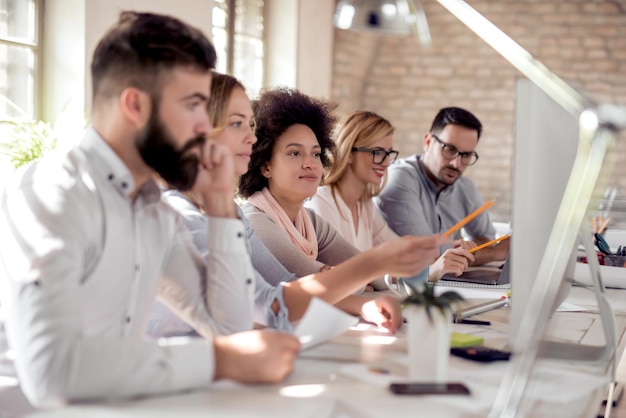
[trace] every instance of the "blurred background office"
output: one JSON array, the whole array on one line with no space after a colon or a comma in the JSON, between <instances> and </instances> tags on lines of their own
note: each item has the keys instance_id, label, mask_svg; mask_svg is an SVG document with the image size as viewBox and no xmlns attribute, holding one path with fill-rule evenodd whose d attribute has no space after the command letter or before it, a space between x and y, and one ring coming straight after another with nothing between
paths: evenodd
<instances>
[{"instance_id":1,"label":"blurred background office","mask_svg":"<svg viewBox=\"0 0 626 418\"><path fill-rule=\"evenodd\" d=\"M481 160L465 173L476 182L485 199L498 198L491 215L496 222L510 219L510 208L515 96L515 81L522 75L435 0L421 0L433 40L429 48L422 47L414 36L390 36L333 28L336 0L83 0L0 0L0 115L2 119L23 117L46 121L58 135L58 147L67 145L88 119L90 95L88 65L96 42L123 9L147 10L175 15L203 29L213 40L220 54L218 70L230 73L242 79L252 95L262 86L285 85L296 87L308 94L330 98L338 101L340 115L358 109L369 109L389 119L396 128L395 145L404 157L421 150L421 139L439 108L451 105L464 107L475 113L485 126L478 150ZM516 40L520 45L576 89L594 101L626 105L626 0L468 0L469 4ZM617 188L612 226L625 226L626 165L620 164L608 184ZM612 157L626 162L626 139L623 132ZM12 169L5 156L0 163L0 176L5 176Z\"/></svg>"}]
</instances>

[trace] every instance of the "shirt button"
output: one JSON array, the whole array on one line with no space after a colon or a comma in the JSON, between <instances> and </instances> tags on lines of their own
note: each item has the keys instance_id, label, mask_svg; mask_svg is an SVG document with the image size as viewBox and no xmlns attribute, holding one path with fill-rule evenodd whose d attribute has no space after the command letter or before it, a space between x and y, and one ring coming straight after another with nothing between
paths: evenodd
<instances>
[{"instance_id":1,"label":"shirt button","mask_svg":"<svg viewBox=\"0 0 626 418\"><path fill-rule=\"evenodd\" d=\"M113 174L109 174L108 176L108 180L112 180L114 179L114 175Z\"/></svg>"},{"instance_id":2,"label":"shirt button","mask_svg":"<svg viewBox=\"0 0 626 418\"><path fill-rule=\"evenodd\" d=\"M250 285L252 284L252 280L253 279L249 278L246 280L246 284Z\"/></svg>"},{"instance_id":3,"label":"shirt button","mask_svg":"<svg viewBox=\"0 0 626 418\"><path fill-rule=\"evenodd\" d=\"M137 264L135 266L135 272L138 272L140 270L140 266L141 265Z\"/></svg>"},{"instance_id":4,"label":"shirt button","mask_svg":"<svg viewBox=\"0 0 626 418\"><path fill-rule=\"evenodd\" d=\"M238 238L242 238L243 236L242 232L238 232L237 235Z\"/></svg>"},{"instance_id":5,"label":"shirt button","mask_svg":"<svg viewBox=\"0 0 626 418\"><path fill-rule=\"evenodd\" d=\"M121 185L122 188L126 188L128 186L126 182L122 182Z\"/></svg>"},{"instance_id":6,"label":"shirt button","mask_svg":"<svg viewBox=\"0 0 626 418\"><path fill-rule=\"evenodd\" d=\"M130 323L131 322L131 318L132 317L128 316L126 318L126 323Z\"/></svg>"}]
</instances>

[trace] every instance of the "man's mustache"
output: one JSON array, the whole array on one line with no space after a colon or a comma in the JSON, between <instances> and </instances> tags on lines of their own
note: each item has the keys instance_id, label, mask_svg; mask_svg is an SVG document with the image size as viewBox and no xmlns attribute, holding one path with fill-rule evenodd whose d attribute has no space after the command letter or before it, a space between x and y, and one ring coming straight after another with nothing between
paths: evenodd
<instances>
[{"instance_id":1,"label":"man's mustache","mask_svg":"<svg viewBox=\"0 0 626 418\"><path fill-rule=\"evenodd\" d=\"M179 151L179 155L181 155L185 153L196 146L200 146L202 148L206 141L206 137L203 135L198 135L185 144Z\"/></svg>"},{"instance_id":2,"label":"man's mustache","mask_svg":"<svg viewBox=\"0 0 626 418\"><path fill-rule=\"evenodd\" d=\"M459 170L456 168L452 166L446 166L445 168L453 171L459 174L460 174L460 170Z\"/></svg>"}]
</instances>

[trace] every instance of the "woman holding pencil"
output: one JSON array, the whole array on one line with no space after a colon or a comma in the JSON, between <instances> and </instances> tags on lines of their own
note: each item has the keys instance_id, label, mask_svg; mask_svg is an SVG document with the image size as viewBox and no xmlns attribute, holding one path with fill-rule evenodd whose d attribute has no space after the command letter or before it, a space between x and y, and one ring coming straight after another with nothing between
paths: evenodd
<instances>
[{"instance_id":1,"label":"woman holding pencil","mask_svg":"<svg viewBox=\"0 0 626 418\"><path fill-rule=\"evenodd\" d=\"M387 169L397 158L398 152L393 149L393 138L394 128L388 120L373 112L360 110L351 113L342 118L335 131L336 150L332 159L332 164L325 176L324 185L319 187L316 194L309 200L305 202L305 206L312 209L335 228L345 239L360 250L364 251L398 236L390 229L385 220L374 205L372 198L380 193L385 184ZM456 248L445 251L429 268L429 281L439 280L442 275L450 273L459 276L468 266L468 262L475 260L473 255L464 248Z\"/></svg>"}]
</instances>

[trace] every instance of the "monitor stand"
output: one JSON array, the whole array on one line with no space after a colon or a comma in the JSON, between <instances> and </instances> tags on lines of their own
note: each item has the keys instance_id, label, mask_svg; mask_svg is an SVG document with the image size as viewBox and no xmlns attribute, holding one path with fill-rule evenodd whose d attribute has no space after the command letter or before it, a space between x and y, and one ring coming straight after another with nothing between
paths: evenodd
<instances>
[{"instance_id":1,"label":"monitor stand","mask_svg":"<svg viewBox=\"0 0 626 418\"><path fill-rule=\"evenodd\" d=\"M608 149L615 139L616 125L611 122L612 110L606 111L599 107L594 113L599 123L591 129L583 125L585 116L581 115L579 149L541 263L527 302L526 314L520 323L515 338L510 342L513 353L509 366L505 372L493 407L488 417L513 417L518 416L526 386L536 360L540 358L582 363L592 366L609 366L611 383L615 381L615 358L617 343L614 317L602 283L599 265L590 233L591 227L586 214L594 189L598 184L601 170L613 170L611 163L603 164ZM592 289L597 301L606 343L602 346L594 346L542 341L546 326L553 311L572 250L577 244L577 238L584 245L592 278ZM626 122L626 108L622 110Z\"/></svg>"}]
</instances>

